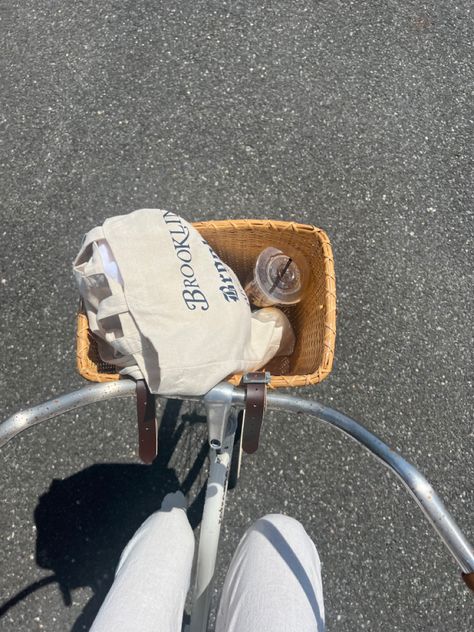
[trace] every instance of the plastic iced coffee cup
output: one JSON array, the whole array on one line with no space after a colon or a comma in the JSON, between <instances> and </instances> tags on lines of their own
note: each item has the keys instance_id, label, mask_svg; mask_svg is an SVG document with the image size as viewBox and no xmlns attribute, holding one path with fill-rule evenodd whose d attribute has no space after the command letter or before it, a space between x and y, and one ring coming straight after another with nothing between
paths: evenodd
<instances>
[{"instance_id":1,"label":"plastic iced coffee cup","mask_svg":"<svg viewBox=\"0 0 474 632\"><path fill-rule=\"evenodd\" d=\"M257 307L266 307L274 305L291 305L299 302L304 294L307 278L307 267L301 257L296 258L273 247L269 247L262 251L258 257L254 268L253 277L244 288L251 304Z\"/></svg>"}]
</instances>

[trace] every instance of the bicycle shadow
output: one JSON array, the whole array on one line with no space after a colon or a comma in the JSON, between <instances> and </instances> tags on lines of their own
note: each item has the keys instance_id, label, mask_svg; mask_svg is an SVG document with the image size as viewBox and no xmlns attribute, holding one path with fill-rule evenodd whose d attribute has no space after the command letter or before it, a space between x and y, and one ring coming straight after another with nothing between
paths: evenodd
<instances>
[{"instance_id":1,"label":"bicycle shadow","mask_svg":"<svg viewBox=\"0 0 474 632\"><path fill-rule=\"evenodd\" d=\"M37 530L36 561L39 567L52 570L53 574L30 585L0 606L0 617L33 592L48 584L57 582L66 606L71 606L71 591L81 587L91 587L93 594L70 632L84 631L89 629L110 587L122 550L144 520L152 513L158 510L165 495L178 489L187 495L200 473L208 453L207 442L203 442L193 463L187 464L185 478L181 484L176 469L170 467L170 460L188 425L205 422L205 417L195 414L180 416L182 401L168 400L161 421L159 433L159 453L152 465L132 464L96 464L64 480L53 479L48 491L40 497L34 515ZM200 523L206 490L204 485L187 511L193 529Z\"/></svg>"}]
</instances>

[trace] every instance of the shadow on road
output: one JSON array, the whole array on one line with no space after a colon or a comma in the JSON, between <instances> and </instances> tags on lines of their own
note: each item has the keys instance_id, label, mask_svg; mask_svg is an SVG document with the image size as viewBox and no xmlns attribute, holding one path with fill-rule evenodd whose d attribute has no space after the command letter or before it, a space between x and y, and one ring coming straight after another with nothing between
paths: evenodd
<instances>
[{"instance_id":1,"label":"shadow on road","mask_svg":"<svg viewBox=\"0 0 474 632\"><path fill-rule=\"evenodd\" d=\"M93 594L70 632L77 632L89 629L111 585L121 552L136 530L149 515L159 509L164 496L180 488L186 495L198 476L207 457L207 443L203 444L187 470L186 479L180 484L176 471L169 467L170 460L187 424L200 423L206 419L195 414L180 416L181 401L169 400L164 411L159 430L159 454L151 466L136 464L97 464L63 480L54 479L48 491L40 497L34 516L37 529L36 556L37 565L54 573L30 585L0 606L0 617L31 593L48 584L57 582L66 606L71 605L71 590L89 585ZM205 492L203 487L187 512L193 529L200 523Z\"/></svg>"}]
</instances>

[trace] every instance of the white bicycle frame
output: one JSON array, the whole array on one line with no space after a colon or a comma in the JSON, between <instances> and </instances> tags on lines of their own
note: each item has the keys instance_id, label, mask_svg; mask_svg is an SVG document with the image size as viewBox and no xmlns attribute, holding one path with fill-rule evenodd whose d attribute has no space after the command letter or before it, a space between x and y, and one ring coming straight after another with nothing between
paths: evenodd
<instances>
[{"instance_id":1,"label":"white bicycle frame","mask_svg":"<svg viewBox=\"0 0 474 632\"><path fill-rule=\"evenodd\" d=\"M190 632L205 632L207 628L221 525L223 519L229 470L231 462L235 431L235 416L230 414L233 408L243 408L245 404L245 391L222 382L203 397L182 397L189 400L203 400L207 411L210 452L210 464L205 501L201 525L194 588L194 597L191 617ZM268 393L266 408L308 414L338 429L359 443L398 476L427 518L459 566L467 585L474 591L474 551L439 497L424 476L399 454L391 449L380 439L354 420L339 412L315 402L284 394ZM129 379L116 382L90 385L40 405L18 412L0 424L0 447L21 432L37 424L72 410L97 402L116 398L133 397L136 393L135 383Z\"/></svg>"}]
</instances>

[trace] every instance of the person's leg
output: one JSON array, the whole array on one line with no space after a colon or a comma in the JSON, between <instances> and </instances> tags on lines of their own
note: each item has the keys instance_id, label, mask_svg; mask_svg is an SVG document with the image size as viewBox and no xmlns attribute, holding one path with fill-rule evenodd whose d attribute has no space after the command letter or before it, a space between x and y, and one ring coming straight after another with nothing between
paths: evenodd
<instances>
[{"instance_id":1,"label":"person's leg","mask_svg":"<svg viewBox=\"0 0 474 632\"><path fill-rule=\"evenodd\" d=\"M141 526L123 551L116 573L114 582L89 632L180 632L185 600L189 588L194 549L194 536L186 515L184 496L180 493L168 495L163 502L161 510L151 515Z\"/></svg>"},{"instance_id":2,"label":"person's leg","mask_svg":"<svg viewBox=\"0 0 474 632\"><path fill-rule=\"evenodd\" d=\"M301 524L292 518L276 514L259 519L244 535L234 555L225 580L217 617L216 632L322 632L324 628L324 610L320 563L316 548Z\"/></svg>"}]
</instances>

